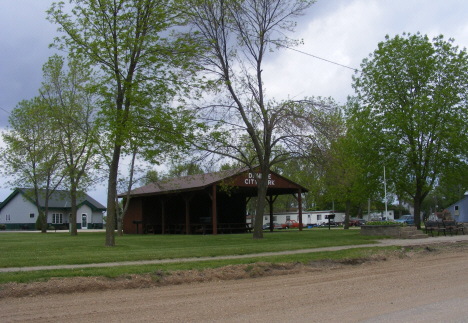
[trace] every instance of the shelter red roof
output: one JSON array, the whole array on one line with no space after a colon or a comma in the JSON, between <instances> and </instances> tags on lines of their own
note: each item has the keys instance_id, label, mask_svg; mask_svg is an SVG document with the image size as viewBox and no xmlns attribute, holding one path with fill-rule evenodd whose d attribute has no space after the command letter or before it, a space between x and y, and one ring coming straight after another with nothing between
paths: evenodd
<instances>
[{"instance_id":1,"label":"shelter red roof","mask_svg":"<svg viewBox=\"0 0 468 323\"><path fill-rule=\"evenodd\" d=\"M249 168L246 167L241 169L233 169L211 173L192 175L176 178L161 180L135 189L130 192L130 196L158 195L162 194L175 193L183 191L187 191L202 190L213 185L222 183L223 182L229 185L247 187L256 187L256 183L249 174L250 173ZM301 188L302 192L307 192L307 189L271 171L272 180L269 182L274 184L268 187L281 189L288 188ZM125 197L127 193L123 193L118 195L121 197Z\"/></svg>"}]
</instances>

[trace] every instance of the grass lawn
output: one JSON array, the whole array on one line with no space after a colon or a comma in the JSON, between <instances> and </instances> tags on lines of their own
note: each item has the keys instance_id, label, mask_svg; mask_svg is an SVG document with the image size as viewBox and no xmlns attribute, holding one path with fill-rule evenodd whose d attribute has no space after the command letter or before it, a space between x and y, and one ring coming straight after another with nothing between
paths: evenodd
<instances>
[{"instance_id":1,"label":"grass lawn","mask_svg":"<svg viewBox=\"0 0 468 323\"><path fill-rule=\"evenodd\" d=\"M361 245L375 242L376 237L361 236L359 230L323 230L312 229L303 231L291 230L271 233L265 231L264 239L254 240L251 234L245 234L209 235L205 236L199 235L126 235L122 237L116 237L116 248L104 247L105 237L105 232L97 232L81 233L77 236L72 236L68 233L0 233L0 252L1 256L0 267L15 267L30 266L97 263L191 257L205 257L225 255L236 255L266 252L349 245Z\"/></svg>"},{"instance_id":2,"label":"grass lawn","mask_svg":"<svg viewBox=\"0 0 468 323\"><path fill-rule=\"evenodd\" d=\"M67 233L16 233L4 232L0 233L0 267L12 267L113 262L191 257L205 257L225 255L236 255L335 246L356 245L355 249L294 255L261 257L244 259L219 260L196 262L95 268L34 271L28 272L0 273L0 284L13 281L20 282L27 282L48 279L52 277L97 276L115 277L120 275L149 273L159 270L167 271L212 268L222 267L228 265L253 263L261 261L276 263L281 262L307 262L320 259L337 259L366 257L378 248L360 248L358 246L375 242L377 237L361 236L359 230L326 230L314 228L302 231L294 230L275 232L264 232L264 239L254 241L251 234L209 235L205 236L197 235L126 235L122 237L116 237L116 248L104 247L105 232L80 232L78 236L71 236Z\"/></svg>"},{"instance_id":3,"label":"grass lawn","mask_svg":"<svg viewBox=\"0 0 468 323\"><path fill-rule=\"evenodd\" d=\"M169 273L173 271L188 270L202 270L208 268L218 268L230 265L247 264L251 264L259 262L274 263L300 262L306 264L312 261L327 259L337 260L366 258L375 253L389 252L395 250L400 249L400 247L393 246L391 247L382 247L358 248L328 252L317 252L301 254L263 257L257 257L242 259L219 260L178 263L158 264L131 266L122 266L95 268L69 269L57 270L49 270L22 272L0 273L0 285L10 282L27 283L35 281L45 281L53 277L82 277L103 276L109 278L114 278L120 276L126 276L130 274L142 274L164 272Z\"/></svg>"}]
</instances>

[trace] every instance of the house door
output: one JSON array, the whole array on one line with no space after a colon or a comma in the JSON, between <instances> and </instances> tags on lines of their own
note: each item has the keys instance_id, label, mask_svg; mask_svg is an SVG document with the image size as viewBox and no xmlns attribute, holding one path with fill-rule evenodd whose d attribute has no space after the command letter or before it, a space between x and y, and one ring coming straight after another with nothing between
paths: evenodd
<instances>
[{"instance_id":1,"label":"house door","mask_svg":"<svg viewBox=\"0 0 468 323\"><path fill-rule=\"evenodd\" d=\"M87 229L87 214L82 214L81 227L83 229Z\"/></svg>"}]
</instances>

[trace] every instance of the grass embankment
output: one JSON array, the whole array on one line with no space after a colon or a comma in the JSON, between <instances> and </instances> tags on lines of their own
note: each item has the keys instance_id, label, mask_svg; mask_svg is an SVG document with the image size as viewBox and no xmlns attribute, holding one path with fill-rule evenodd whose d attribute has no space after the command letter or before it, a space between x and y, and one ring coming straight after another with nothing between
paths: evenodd
<instances>
[{"instance_id":1,"label":"grass embankment","mask_svg":"<svg viewBox=\"0 0 468 323\"><path fill-rule=\"evenodd\" d=\"M356 245L356 249L282 256L258 257L246 259L219 260L182 263L77 269L71 270L53 270L30 272L0 273L0 283L12 281L22 282L53 277L94 276L114 277L131 273L139 274L162 270L167 271L212 268L235 264L242 264L263 261L275 263L280 262L306 262L322 259L358 258L368 255L373 250L357 248L361 245L375 242L375 237L361 236L358 230L312 230L265 233L263 240L253 240L251 234L220 235L216 236L152 235L128 235L116 238L116 248L104 247L105 232L81 233L77 236L71 236L67 233L51 233L47 234L33 233L8 233L0 234L0 250L1 254L0 267L14 267L71 264L103 263L110 262L176 258L252 254L266 252L304 249L334 246Z\"/></svg>"}]
</instances>

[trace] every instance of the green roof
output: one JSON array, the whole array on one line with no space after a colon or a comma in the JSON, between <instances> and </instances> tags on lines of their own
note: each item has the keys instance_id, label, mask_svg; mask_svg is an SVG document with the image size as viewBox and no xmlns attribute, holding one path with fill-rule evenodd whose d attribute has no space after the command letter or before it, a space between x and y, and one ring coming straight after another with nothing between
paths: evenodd
<instances>
[{"instance_id":1,"label":"green roof","mask_svg":"<svg viewBox=\"0 0 468 323\"><path fill-rule=\"evenodd\" d=\"M49 209L71 209L71 201L70 192L65 190L55 190L51 195L48 201L48 205ZM77 209L83 205L87 205L94 211L106 211L106 207L98 202L94 199L85 193L77 193ZM30 188L16 188L14 192L7 197L7 199L0 204L0 210L12 199L18 194L20 194L32 203L35 204L34 189ZM39 204L41 208L45 208L45 190L40 190L39 195Z\"/></svg>"}]
</instances>

